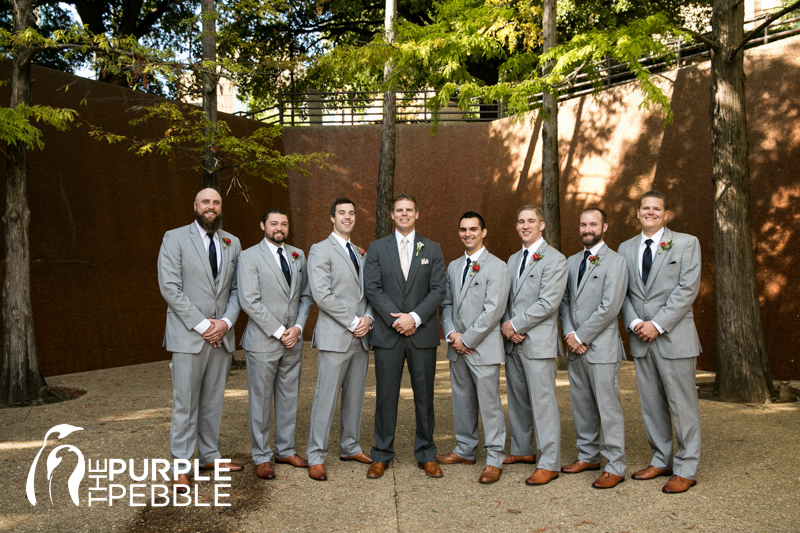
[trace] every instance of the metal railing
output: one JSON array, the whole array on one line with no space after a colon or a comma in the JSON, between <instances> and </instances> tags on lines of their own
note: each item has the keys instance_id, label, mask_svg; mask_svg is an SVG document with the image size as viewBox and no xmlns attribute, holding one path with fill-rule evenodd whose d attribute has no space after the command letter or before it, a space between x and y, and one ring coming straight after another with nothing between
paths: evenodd
<instances>
[{"instance_id":1,"label":"metal railing","mask_svg":"<svg viewBox=\"0 0 800 533\"><path fill-rule=\"evenodd\" d=\"M276 123L286 126L376 124L382 122L382 105L383 93L362 91L330 92L310 91L306 93L281 93L276 106L253 112L240 112L236 114L268 123ZM610 87L631 82L635 78L628 70L628 64L614 62L609 58L593 77L583 73L575 77L569 87L561 92L559 99L565 100L594 92L597 83ZM446 107L439 108L437 120L445 122L484 122L496 120L508 115L507 107L502 102L486 103L477 98L472 98L466 110L459 107L454 97ZM398 123L410 123L431 122L435 116L429 102L438 94L433 90L397 91L396 119ZM675 41L667 44L674 51L674 66L679 69L710 55L709 45L693 41L689 42ZM791 19L774 21L771 25L764 29L763 34L748 43L749 48L800 33L800 16ZM641 63L653 74L671 67L664 57L651 56L640 59ZM533 105L540 103L542 94L531 96ZM744 23L751 26L765 17Z\"/></svg>"}]
</instances>

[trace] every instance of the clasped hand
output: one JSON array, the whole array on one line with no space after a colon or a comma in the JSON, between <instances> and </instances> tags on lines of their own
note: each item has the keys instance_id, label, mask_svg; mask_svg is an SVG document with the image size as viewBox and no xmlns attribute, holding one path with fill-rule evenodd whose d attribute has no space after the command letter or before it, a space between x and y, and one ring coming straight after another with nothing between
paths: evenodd
<instances>
[{"instance_id":1,"label":"clasped hand","mask_svg":"<svg viewBox=\"0 0 800 533\"><path fill-rule=\"evenodd\" d=\"M210 325L208 329L203 334L203 338L215 348L221 347L222 342L222 338L228 330L228 326L225 321L214 319L209 319Z\"/></svg>"},{"instance_id":2,"label":"clasped hand","mask_svg":"<svg viewBox=\"0 0 800 533\"><path fill-rule=\"evenodd\" d=\"M589 347L589 345L583 344L578 343L575 339L574 333L571 333L564 337L570 351L577 354L581 355L585 354Z\"/></svg>"},{"instance_id":3,"label":"clasped hand","mask_svg":"<svg viewBox=\"0 0 800 533\"><path fill-rule=\"evenodd\" d=\"M409 313L391 313L391 316L396 319L392 326L395 330L404 335L407 336L413 335L417 331L415 319Z\"/></svg>"},{"instance_id":4,"label":"clasped hand","mask_svg":"<svg viewBox=\"0 0 800 533\"><path fill-rule=\"evenodd\" d=\"M515 331L512 324L510 320L509 320L502 324L501 329L502 334L506 339L511 341L516 344L521 343L526 337L526 335L520 334Z\"/></svg>"}]
</instances>

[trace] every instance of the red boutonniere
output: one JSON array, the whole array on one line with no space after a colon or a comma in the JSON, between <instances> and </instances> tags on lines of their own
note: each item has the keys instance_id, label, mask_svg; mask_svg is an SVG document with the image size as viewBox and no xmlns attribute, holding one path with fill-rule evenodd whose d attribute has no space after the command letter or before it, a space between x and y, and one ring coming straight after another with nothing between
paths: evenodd
<instances>
[{"instance_id":1,"label":"red boutonniere","mask_svg":"<svg viewBox=\"0 0 800 533\"><path fill-rule=\"evenodd\" d=\"M366 254L366 250L362 248L359 248L359 253L361 256L362 257Z\"/></svg>"},{"instance_id":2,"label":"red boutonniere","mask_svg":"<svg viewBox=\"0 0 800 533\"><path fill-rule=\"evenodd\" d=\"M537 262L543 258L543 254L535 253L534 252L531 262L528 264L533 264L536 262Z\"/></svg>"},{"instance_id":3,"label":"red boutonniere","mask_svg":"<svg viewBox=\"0 0 800 533\"><path fill-rule=\"evenodd\" d=\"M658 254L661 254L662 252L670 250L673 246L673 240L669 240L669 241L660 243L660 248Z\"/></svg>"},{"instance_id":4,"label":"red boutonniere","mask_svg":"<svg viewBox=\"0 0 800 533\"><path fill-rule=\"evenodd\" d=\"M600 257L597 255L593 255L588 258L589 262L594 266L596 266L598 265L600 261Z\"/></svg>"},{"instance_id":5,"label":"red boutonniere","mask_svg":"<svg viewBox=\"0 0 800 533\"><path fill-rule=\"evenodd\" d=\"M481 267L480 263L474 262L471 268L470 277L479 272L479 271Z\"/></svg>"},{"instance_id":6,"label":"red boutonniere","mask_svg":"<svg viewBox=\"0 0 800 533\"><path fill-rule=\"evenodd\" d=\"M299 254L295 251L293 251L291 255L292 255L292 262L296 262L295 261L299 256Z\"/></svg>"},{"instance_id":7,"label":"red boutonniere","mask_svg":"<svg viewBox=\"0 0 800 533\"><path fill-rule=\"evenodd\" d=\"M223 246L224 248L228 248L226 247L231 244L231 240L229 238L225 237L222 238Z\"/></svg>"}]
</instances>

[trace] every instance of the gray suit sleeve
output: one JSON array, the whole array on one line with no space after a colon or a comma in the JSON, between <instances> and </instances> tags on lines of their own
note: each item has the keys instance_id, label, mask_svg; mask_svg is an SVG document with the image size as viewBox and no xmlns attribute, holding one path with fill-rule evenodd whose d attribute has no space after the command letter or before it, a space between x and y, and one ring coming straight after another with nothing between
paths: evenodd
<instances>
[{"instance_id":1,"label":"gray suit sleeve","mask_svg":"<svg viewBox=\"0 0 800 533\"><path fill-rule=\"evenodd\" d=\"M681 256L680 265L680 271L678 284L672 292L663 307L651 320L656 323L667 332L671 331L675 326L689 311L699 292L701 269L700 248L698 238L689 235L689 241Z\"/></svg>"},{"instance_id":2,"label":"gray suit sleeve","mask_svg":"<svg viewBox=\"0 0 800 533\"><path fill-rule=\"evenodd\" d=\"M584 344L590 345L598 335L617 319L628 288L628 279L627 264L621 256L615 255L606 259L608 270L604 282L602 301L594 313L585 321L581 325L575 333Z\"/></svg>"},{"instance_id":3,"label":"gray suit sleeve","mask_svg":"<svg viewBox=\"0 0 800 533\"><path fill-rule=\"evenodd\" d=\"M180 319L187 330L191 330L206 318L203 314L190 300L183 291L182 264L183 259L181 247L174 232L170 231L164 235L158 258L158 277L160 292L170 308Z\"/></svg>"},{"instance_id":4,"label":"gray suit sleeve","mask_svg":"<svg viewBox=\"0 0 800 533\"><path fill-rule=\"evenodd\" d=\"M308 274L308 266L303 251L299 250L300 259L305 263L305 267L302 272L301 289L300 298L296 323L304 329L312 307L313 301Z\"/></svg>"},{"instance_id":5,"label":"gray suit sleeve","mask_svg":"<svg viewBox=\"0 0 800 533\"><path fill-rule=\"evenodd\" d=\"M453 331L457 331L454 323L452 314L453 304L453 289L449 270L446 275L445 290L444 298L442 302L440 311L441 313L441 323L444 336Z\"/></svg>"},{"instance_id":6,"label":"gray suit sleeve","mask_svg":"<svg viewBox=\"0 0 800 533\"><path fill-rule=\"evenodd\" d=\"M462 336L462 341L466 346L475 347L479 345L500 321L508 299L510 287L510 282L508 268L504 263L498 261L499 267L490 272L487 281L486 298L484 302L484 310Z\"/></svg>"},{"instance_id":7,"label":"gray suit sleeve","mask_svg":"<svg viewBox=\"0 0 800 533\"><path fill-rule=\"evenodd\" d=\"M413 310L420 318L423 324L435 316L437 308L442 304L444 297L446 281L446 274L442 252L438 243L428 242L435 247L431 260L431 272L428 293L426 296Z\"/></svg>"},{"instance_id":8,"label":"gray suit sleeve","mask_svg":"<svg viewBox=\"0 0 800 533\"><path fill-rule=\"evenodd\" d=\"M568 264L567 273L567 283L560 305L560 315L562 326L562 330L565 335L575 330L575 329L571 321L570 312L570 292L569 271L569 266Z\"/></svg>"},{"instance_id":9,"label":"gray suit sleeve","mask_svg":"<svg viewBox=\"0 0 800 533\"><path fill-rule=\"evenodd\" d=\"M239 260L238 259L241 252L241 247L239 239L235 239L235 253L236 257L235 262L235 271L233 276L227 304L223 317L229 319L233 327L238 318L241 308L238 295L238 280L237 280Z\"/></svg>"},{"instance_id":10,"label":"gray suit sleeve","mask_svg":"<svg viewBox=\"0 0 800 533\"><path fill-rule=\"evenodd\" d=\"M239 257L237 270L238 296L242 309L257 326L270 338L283 324L271 314L261 300L262 296L259 283L258 266L258 254L242 253Z\"/></svg>"},{"instance_id":11,"label":"gray suit sleeve","mask_svg":"<svg viewBox=\"0 0 800 533\"><path fill-rule=\"evenodd\" d=\"M511 318L515 332L523 335L546 318L557 312L566 288L568 274L566 260L559 254L554 261L552 259L542 270L541 287L538 299L522 313Z\"/></svg>"},{"instance_id":12,"label":"gray suit sleeve","mask_svg":"<svg viewBox=\"0 0 800 533\"><path fill-rule=\"evenodd\" d=\"M309 284L312 296L319 309L335 320L344 328L348 328L354 317L334 294L332 286L331 265L332 258L317 243L311 247L308 258L307 265Z\"/></svg>"},{"instance_id":13,"label":"gray suit sleeve","mask_svg":"<svg viewBox=\"0 0 800 533\"><path fill-rule=\"evenodd\" d=\"M621 310L621 314L624 326L627 330L628 325L635 319L640 318L636 312L630 299L629 294L630 287L635 281L630 278L631 271L636 272L638 271L638 263L632 265L628 263L629 254L627 243L623 243L620 247L618 252L626 261L629 273L628 285L629 289L626 293Z\"/></svg>"}]
</instances>

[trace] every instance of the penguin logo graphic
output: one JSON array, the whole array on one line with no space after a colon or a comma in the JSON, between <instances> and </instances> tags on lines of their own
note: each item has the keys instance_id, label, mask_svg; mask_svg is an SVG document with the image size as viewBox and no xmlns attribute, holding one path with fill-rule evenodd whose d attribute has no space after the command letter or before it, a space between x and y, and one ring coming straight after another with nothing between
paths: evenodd
<instances>
[{"instance_id":1,"label":"penguin logo graphic","mask_svg":"<svg viewBox=\"0 0 800 533\"><path fill-rule=\"evenodd\" d=\"M62 445L53 449L48 456L46 463L50 498L52 504L52 473L61 462L63 458L57 455L63 449L75 453L78 459L78 463L68 480L68 491L75 506L79 506L78 487L85 474L86 469L84 456L77 447L70 445ZM59 424L50 429L45 435L43 445L37 454L29 471L26 486L26 494L28 499L34 507L37 503L34 487L35 473L38 461L47 444L47 440L52 434L56 434L58 438L62 439L74 432L84 430L82 428L66 424Z\"/></svg>"}]
</instances>

